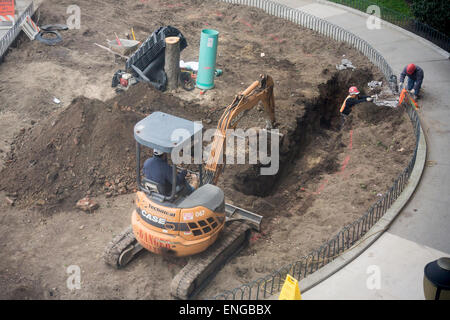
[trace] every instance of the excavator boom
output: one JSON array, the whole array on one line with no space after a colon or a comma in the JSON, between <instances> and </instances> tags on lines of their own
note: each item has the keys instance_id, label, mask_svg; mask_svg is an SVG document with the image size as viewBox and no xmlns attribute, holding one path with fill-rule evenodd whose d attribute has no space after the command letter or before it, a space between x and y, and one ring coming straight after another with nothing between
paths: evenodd
<instances>
[{"instance_id":1,"label":"excavator boom","mask_svg":"<svg viewBox=\"0 0 450 320\"><path fill-rule=\"evenodd\" d=\"M223 165L220 161L225 151L225 146L227 131L229 129L235 129L240 119L238 116L256 106L260 102L263 104L266 117L267 126L272 127L275 122L275 107L273 90L274 84L272 77L265 75L261 75L261 79L253 83L245 90L236 96L231 104L226 108L219 121L217 127L211 146L210 154L206 163L205 170L205 176L204 183L216 184L223 170Z\"/></svg>"}]
</instances>

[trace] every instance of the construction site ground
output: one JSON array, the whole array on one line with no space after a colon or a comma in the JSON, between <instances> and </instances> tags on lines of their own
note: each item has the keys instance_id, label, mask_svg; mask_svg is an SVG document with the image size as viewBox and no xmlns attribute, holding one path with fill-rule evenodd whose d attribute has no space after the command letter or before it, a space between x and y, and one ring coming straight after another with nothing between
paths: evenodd
<instances>
[{"instance_id":1,"label":"construction site ground","mask_svg":"<svg viewBox=\"0 0 450 320\"><path fill-rule=\"evenodd\" d=\"M76 3L82 11L81 29L62 32L63 42L55 46L46 46L21 35L0 66L0 73L12 76L0 84L2 103L0 107L0 247L0 299L170 299L169 282L188 260L142 254L124 270L113 270L102 262L103 249L113 236L129 225L136 185L133 127L136 122L153 111L162 111L192 120L202 120L206 127L214 127L221 114L221 109L263 73L274 77L277 126L283 136L280 142L280 171L276 176L262 178L255 174L257 167L249 165L228 166L218 184L224 191L228 202L264 216L261 233L253 233L248 247L226 265L198 298L207 298L263 276L317 248L347 224L355 220L388 189L409 161L416 142L410 121L401 108L379 107L372 103L364 103L355 107L343 130L339 131L339 108L350 85L357 85L364 94L374 94L366 84L373 80L382 80L381 74L366 58L355 50L284 20L267 15L260 10L212 1L147 1L118 3L114 1L53 1L44 1L37 15L39 24L65 23L67 6ZM125 64L93 43L103 44L117 33L121 37L133 27L138 40L144 41L156 28L167 25L177 27L187 39L188 47L180 54L183 61L197 61L201 29L210 28L220 31L217 65L224 73L215 79L215 88L201 95L199 90L162 93L142 83L119 95L111 88L111 76ZM255 108L239 123L242 129L264 126L263 108ZM67 287L68 267L74 265L81 268L81 289L71 290ZM101 206L90 214L75 209L75 202L88 194ZM344 58L351 60L356 69L337 71L336 66Z\"/></svg>"}]
</instances>

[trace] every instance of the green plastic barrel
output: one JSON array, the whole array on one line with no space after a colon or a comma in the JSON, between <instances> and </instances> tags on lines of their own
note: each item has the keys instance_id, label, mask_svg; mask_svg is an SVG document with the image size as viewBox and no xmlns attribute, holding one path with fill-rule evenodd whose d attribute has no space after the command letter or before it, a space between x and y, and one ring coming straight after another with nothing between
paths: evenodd
<instances>
[{"instance_id":1,"label":"green plastic barrel","mask_svg":"<svg viewBox=\"0 0 450 320\"><path fill-rule=\"evenodd\" d=\"M196 85L198 88L207 90L214 87L214 81L217 51L218 42L218 38L219 32L215 30L209 29L203 29L201 33L200 47L199 58L199 64Z\"/></svg>"}]
</instances>

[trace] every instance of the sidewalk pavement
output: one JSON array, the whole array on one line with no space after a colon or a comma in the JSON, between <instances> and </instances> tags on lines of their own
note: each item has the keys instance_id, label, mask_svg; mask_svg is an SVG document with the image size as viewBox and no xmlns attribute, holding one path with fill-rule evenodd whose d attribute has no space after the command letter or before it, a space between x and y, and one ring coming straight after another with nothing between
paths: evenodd
<instances>
[{"instance_id":1,"label":"sidewalk pavement","mask_svg":"<svg viewBox=\"0 0 450 320\"><path fill-rule=\"evenodd\" d=\"M423 272L426 264L439 258L450 255L450 89L450 68L449 53L421 38L396 26L383 22L381 29L369 30L366 25L368 15L353 9L325 1L291 0L278 0L278 2L319 17L344 28L365 40L383 55L398 76L406 64L414 63L424 68L423 97L419 102L419 114L427 142L427 160L420 182L410 200L401 210L389 229L360 255L341 269L317 285L302 293L303 299L361 299L365 300L384 299L424 299L423 286Z\"/></svg>"}]
</instances>

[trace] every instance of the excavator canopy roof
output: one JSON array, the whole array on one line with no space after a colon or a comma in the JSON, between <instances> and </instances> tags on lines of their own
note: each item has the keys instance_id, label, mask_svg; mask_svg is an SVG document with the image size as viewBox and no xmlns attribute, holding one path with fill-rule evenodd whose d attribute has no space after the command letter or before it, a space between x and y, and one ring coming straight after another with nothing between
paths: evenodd
<instances>
[{"instance_id":1,"label":"excavator canopy roof","mask_svg":"<svg viewBox=\"0 0 450 320\"><path fill-rule=\"evenodd\" d=\"M137 123L134 128L134 136L136 141L140 144L153 149L157 149L166 153L171 153L172 149L177 147L181 147L186 143L192 143L193 139L190 139L196 134L202 131L203 127L201 123L191 121L158 111L153 113Z\"/></svg>"}]
</instances>

